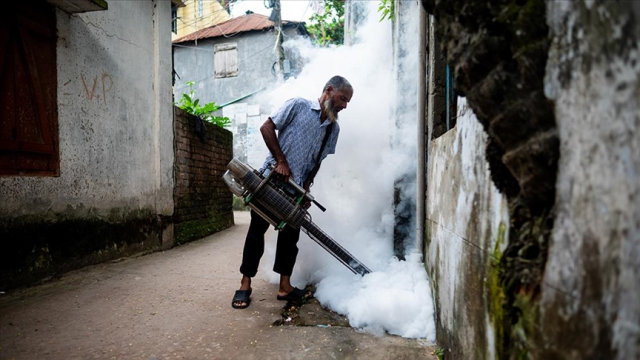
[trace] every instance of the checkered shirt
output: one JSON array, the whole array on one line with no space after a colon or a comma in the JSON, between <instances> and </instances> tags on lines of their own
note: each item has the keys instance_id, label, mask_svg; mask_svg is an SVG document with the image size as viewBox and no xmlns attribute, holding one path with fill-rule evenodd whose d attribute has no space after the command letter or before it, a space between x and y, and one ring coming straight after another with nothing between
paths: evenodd
<instances>
[{"instance_id":1,"label":"checkered shirt","mask_svg":"<svg viewBox=\"0 0 640 360\"><path fill-rule=\"evenodd\" d=\"M326 132L327 126L331 123L328 119L320 123L321 108L318 100L310 100L302 98L293 98L288 101L270 117L278 131L278 141L281 149L286 158L292 173L293 180L302 186L304 182L316 164L316 159ZM336 121L319 161L324 160L330 153L334 155L340 129ZM265 169L270 164L276 165L276 159L270 154L266 159L261 169Z\"/></svg>"}]
</instances>

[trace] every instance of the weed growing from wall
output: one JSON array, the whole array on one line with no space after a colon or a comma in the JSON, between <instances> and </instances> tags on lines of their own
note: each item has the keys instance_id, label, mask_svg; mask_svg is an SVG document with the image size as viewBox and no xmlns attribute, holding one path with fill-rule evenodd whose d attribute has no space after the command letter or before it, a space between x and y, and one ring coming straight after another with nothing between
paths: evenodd
<instances>
[{"instance_id":1,"label":"weed growing from wall","mask_svg":"<svg viewBox=\"0 0 640 360\"><path fill-rule=\"evenodd\" d=\"M223 128L231 125L231 120L226 117L213 116L212 113L218 110L220 107L213 102L202 105L199 104L200 99L195 99L195 91L193 88L196 82L190 81L185 82L189 87L189 93L184 93L179 102L175 103L175 105L188 113L199 117L204 120Z\"/></svg>"}]
</instances>

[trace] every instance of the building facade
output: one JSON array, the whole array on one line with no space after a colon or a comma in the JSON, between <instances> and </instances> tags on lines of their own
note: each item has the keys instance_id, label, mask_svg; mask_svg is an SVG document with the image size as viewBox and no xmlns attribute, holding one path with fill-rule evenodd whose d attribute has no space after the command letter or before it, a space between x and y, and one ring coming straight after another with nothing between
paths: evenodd
<instances>
[{"instance_id":1,"label":"building facade","mask_svg":"<svg viewBox=\"0 0 640 360\"><path fill-rule=\"evenodd\" d=\"M171 41L208 27L231 19L228 7L228 1L222 0L179 0L172 5Z\"/></svg>"},{"instance_id":2,"label":"building facade","mask_svg":"<svg viewBox=\"0 0 640 360\"><path fill-rule=\"evenodd\" d=\"M4 289L67 270L130 254L171 246L173 233L170 217L173 213L173 117L171 87L171 1L59 2L36 1L27 5L11 4L6 10L11 18L1 26L9 41L3 44L1 141L0 156L0 240L1 271L0 288ZM98 3L104 5L97 9L92 6Z\"/></svg>"}]
</instances>

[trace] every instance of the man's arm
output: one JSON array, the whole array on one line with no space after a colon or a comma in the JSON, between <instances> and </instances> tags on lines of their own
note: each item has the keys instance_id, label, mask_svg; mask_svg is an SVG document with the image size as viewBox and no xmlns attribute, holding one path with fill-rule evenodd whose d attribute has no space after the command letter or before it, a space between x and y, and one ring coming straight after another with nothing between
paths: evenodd
<instances>
[{"instance_id":1,"label":"man's arm","mask_svg":"<svg viewBox=\"0 0 640 360\"><path fill-rule=\"evenodd\" d=\"M286 159L280 147L276 133L276 127L271 118L268 118L263 124L260 128L261 133L267 147L276 160L277 162L274 171L283 177L288 180L291 176L291 171Z\"/></svg>"}]
</instances>

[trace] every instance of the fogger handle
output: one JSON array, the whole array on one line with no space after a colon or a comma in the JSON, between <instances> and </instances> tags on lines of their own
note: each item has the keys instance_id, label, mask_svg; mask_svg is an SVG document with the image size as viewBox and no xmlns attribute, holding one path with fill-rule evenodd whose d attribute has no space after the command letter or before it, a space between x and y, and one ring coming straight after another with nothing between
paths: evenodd
<instances>
[{"instance_id":1,"label":"fogger handle","mask_svg":"<svg viewBox=\"0 0 640 360\"><path fill-rule=\"evenodd\" d=\"M325 212L326 208L324 207L314 199L315 198L290 178L287 183L294 188L297 191L302 194L305 199L314 203L321 211Z\"/></svg>"},{"instance_id":2,"label":"fogger handle","mask_svg":"<svg viewBox=\"0 0 640 360\"><path fill-rule=\"evenodd\" d=\"M326 207L325 209L321 204L314 200L311 201L322 211L324 212L326 211Z\"/></svg>"}]
</instances>

